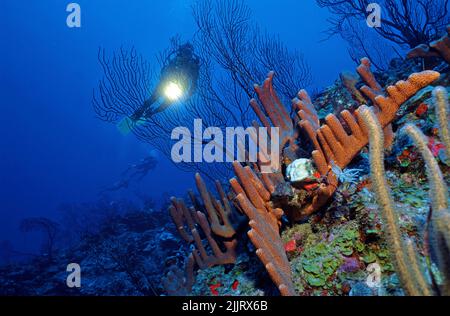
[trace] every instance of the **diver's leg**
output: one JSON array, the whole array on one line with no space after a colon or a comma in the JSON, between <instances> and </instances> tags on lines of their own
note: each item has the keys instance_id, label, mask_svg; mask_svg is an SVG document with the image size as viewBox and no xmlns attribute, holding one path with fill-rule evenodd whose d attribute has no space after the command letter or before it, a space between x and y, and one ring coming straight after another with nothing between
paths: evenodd
<instances>
[{"instance_id":1,"label":"diver's leg","mask_svg":"<svg viewBox=\"0 0 450 316\"><path fill-rule=\"evenodd\" d=\"M143 117L148 117L148 112L151 112L151 106L159 99L161 87L159 86L157 87L156 87L152 93L152 94L149 99L145 100L144 104L133 114L131 118L133 121L137 121Z\"/></svg>"}]
</instances>

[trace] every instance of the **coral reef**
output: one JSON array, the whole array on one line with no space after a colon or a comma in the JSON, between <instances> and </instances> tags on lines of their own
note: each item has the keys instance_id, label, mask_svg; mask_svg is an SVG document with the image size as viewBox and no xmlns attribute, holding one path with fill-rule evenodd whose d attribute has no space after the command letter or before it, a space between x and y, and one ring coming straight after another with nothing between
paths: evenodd
<instances>
[{"instance_id":1,"label":"coral reef","mask_svg":"<svg viewBox=\"0 0 450 316\"><path fill-rule=\"evenodd\" d=\"M309 215L315 211L326 203L335 190L337 180L334 174L329 172L330 168L332 162L342 169L348 165L368 142L368 137L362 120L357 109L353 116L349 111L345 110L340 113L343 119L351 132L351 134L348 133L339 120L334 114L329 114L325 119L325 124L316 130L312 125L310 119L301 119L300 124L307 132L315 148L312 154L315 163L321 175L326 176L329 184L320 186L318 194L311 205L303 211L304 215ZM378 109L378 116L383 127L387 126L394 120L396 113L400 106L417 92L439 78L439 73L432 71L426 71L419 73L415 73L410 76L407 81L398 81L395 86L390 86L386 88L388 96L379 95L374 98Z\"/></svg>"},{"instance_id":2,"label":"coral reef","mask_svg":"<svg viewBox=\"0 0 450 316\"><path fill-rule=\"evenodd\" d=\"M29 265L15 273L9 268L0 268L0 283L7 285L0 293L7 294L121 295L342 295L450 295L449 235L450 227L448 185L449 158L448 97L446 88L429 86L436 84L448 86L448 72L426 71L415 61L393 60L386 72L372 72L370 59L363 58L357 70L358 75L344 71L335 84L311 98L306 90L300 90L292 103L292 113L285 107L274 88L274 72L270 73L262 85L254 85L258 100L252 98L250 105L259 121L252 123L254 127L265 126L269 143L279 142L280 159L269 174L262 171L272 155L260 144L257 162L236 162L232 164L235 177L229 180L230 187L220 181L205 182L199 174L195 174L196 192L189 191L186 199L172 198L163 215L138 211L111 219L106 226L72 249L61 251L55 247L51 262L44 256L31 260ZM66 261L82 263L85 284L78 292L56 286L64 277L60 266ZM33 290L23 291L13 284L19 280ZM280 135L274 135L271 127L278 128ZM43 273L40 277L30 277L38 271Z\"/></svg>"},{"instance_id":3,"label":"coral reef","mask_svg":"<svg viewBox=\"0 0 450 316\"><path fill-rule=\"evenodd\" d=\"M448 65L450 62L450 25L447 25L447 34L444 35L439 39L429 43L429 45L425 44L421 44L410 50L407 54L407 58L422 58L439 57L446 61Z\"/></svg>"},{"instance_id":4,"label":"coral reef","mask_svg":"<svg viewBox=\"0 0 450 316\"><path fill-rule=\"evenodd\" d=\"M381 207L387 237L392 259L396 267L401 283L408 294L417 296L422 295L430 295L430 289L428 284L421 269L419 261L413 245L411 241L404 241L398 223L398 216L395 211L393 204L384 175L385 174L384 163L384 154L383 147L384 141L380 124L377 119L375 114L365 107L361 112L363 118L368 126L370 142L370 151L371 177L376 194Z\"/></svg>"},{"instance_id":5,"label":"coral reef","mask_svg":"<svg viewBox=\"0 0 450 316\"><path fill-rule=\"evenodd\" d=\"M286 250L280 238L280 220L285 211L273 205L272 196L287 184L278 171L269 174L259 173L260 165L264 160L260 159L258 163L243 167L238 161L233 163L236 176L230 182L241 210L249 217L251 230L247 234L257 249L256 253L265 266L275 284L277 285L282 295L295 295L290 267L286 255ZM296 122L306 132L315 148L312 154L313 159L319 172L326 180L318 185L315 194L308 205L295 214L286 214L294 221L304 218L326 204L337 188L339 181L332 167L341 170L348 165L368 142L368 132L358 109L353 116L347 109L340 113L351 133L350 135L336 116L332 114L326 116L324 125L320 126L318 115L306 91L302 90L293 102L293 106L300 120ZM390 124L400 106L418 91L439 78L439 72L427 71L411 75L407 81L400 81L394 86L387 87L387 97L381 93L381 88L370 71L370 62L364 58L358 71L368 85L362 91L372 98L377 110L378 116L386 130L386 135L392 135ZM280 148L284 158L279 162L289 164L298 158L298 136L294 123L281 103L272 86L273 72L269 74L262 87L254 86L263 108L260 107L256 100L251 100L252 107L263 125L268 128L274 126L280 129ZM206 193L204 199L208 200ZM199 191L205 191L204 187Z\"/></svg>"},{"instance_id":6,"label":"coral reef","mask_svg":"<svg viewBox=\"0 0 450 316\"><path fill-rule=\"evenodd\" d=\"M259 262L257 257L243 252L237 259L236 263L231 267L227 267L222 265L198 271L196 278L196 282L193 288L192 295L207 296L263 296L273 292L273 285L269 283L265 284L263 280L270 279Z\"/></svg>"},{"instance_id":7,"label":"coral reef","mask_svg":"<svg viewBox=\"0 0 450 316\"><path fill-rule=\"evenodd\" d=\"M182 199L172 198L172 204L169 208L169 212L180 235L186 242L193 245L194 249L187 260L185 271L185 276L181 279L182 271L176 267L171 268L163 280L168 293L177 295L183 292L189 293L192 286L194 263L201 269L204 269L218 265L235 263L237 255L236 250L238 242L236 236L237 231L242 224L245 217L236 210L231 204L220 183L216 181L216 187L220 200L216 200L208 190L200 174L196 174L196 184L203 203L200 203L193 192L189 192L193 206L188 208ZM207 246L205 247L202 236L206 238Z\"/></svg>"},{"instance_id":8,"label":"coral reef","mask_svg":"<svg viewBox=\"0 0 450 316\"><path fill-rule=\"evenodd\" d=\"M189 295L192 291L192 287L195 281L194 278L194 268L195 260L193 254L190 254L186 260L185 269L184 271L180 269L175 265L173 265L167 270L169 270L162 280L163 286L167 294L171 296L185 296Z\"/></svg>"},{"instance_id":9,"label":"coral reef","mask_svg":"<svg viewBox=\"0 0 450 316\"><path fill-rule=\"evenodd\" d=\"M446 157L448 161L450 158L450 142L449 119L449 109L447 91L444 87L438 87L433 90L434 101L435 107L435 111L439 126L439 135L442 141L445 145Z\"/></svg>"},{"instance_id":10,"label":"coral reef","mask_svg":"<svg viewBox=\"0 0 450 316\"><path fill-rule=\"evenodd\" d=\"M450 213L448 201L449 197L448 190L439 167L432 153L428 147L428 142L422 132L415 125L407 125L404 130L413 140L421 153L425 162L427 176L430 182L431 218L429 236L431 254L435 257L439 268L442 274L442 284L440 287L441 293L445 295L450 295L450 264L449 259L450 233Z\"/></svg>"},{"instance_id":11,"label":"coral reef","mask_svg":"<svg viewBox=\"0 0 450 316\"><path fill-rule=\"evenodd\" d=\"M374 113L367 108L362 110L362 115L369 129L371 166L371 170L373 185L379 201L384 219L391 255L404 288L409 295L431 295L433 290L424 271L424 267L411 240L404 241L398 223L398 215L393 204L384 175L384 156L382 147L383 139L380 125ZM448 234L449 228L448 190L441 172L433 154L429 148L428 141L419 128L410 124L404 127L403 131L411 137L418 148L424 160L428 178L430 182L431 220L429 231L431 254L435 257L442 276L440 291L443 295L448 295L449 286L448 284L449 268L448 255L449 243ZM440 120L441 128L447 128L448 121ZM439 86L435 91L435 95L443 92ZM435 103L446 103L438 97Z\"/></svg>"},{"instance_id":12,"label":"coral reef","mask_svg":"<svg viewBox=\"0 0 450 316\"><path fill-rule=\"evenodd\" d=\"M176 263L184 261L185 253L181 250L182 244L176 236L176 231L167 213L167 208L159 209L138 209L130 205L125 208L123 214L109 215L103 223L99 223L98 216L99 208L96 215L91 208L84 209L77 209L77 215L82 216L83 210L95 217L95 222L100 228L85 235L82 239L71 246L66 243L55 248L52 264L45 256L34 257L30 260L23 262L11 262L10 265L0 267L0 294L25 296L38 295L51 296L55 295L74 296L84 295L89 296L125 296L160 295L165 292L161 282L161 271ZM66 269L69 262L79 263L82 268L82 275L81 288L70 288L66 286L66 279L68 275ZM90 224L86 217L83 217L84 224ZM70 222L70 228L73 228L74 222ZM100 204L103 209L107 206Z\"/></svg>"}]
</instances>

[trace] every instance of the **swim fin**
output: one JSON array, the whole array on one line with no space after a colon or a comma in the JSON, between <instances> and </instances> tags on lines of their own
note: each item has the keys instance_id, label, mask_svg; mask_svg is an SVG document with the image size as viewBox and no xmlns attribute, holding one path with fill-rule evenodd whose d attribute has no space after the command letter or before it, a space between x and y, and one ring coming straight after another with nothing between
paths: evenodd
<instances>
[{"instance_id":1,"label":"swim fin","mask_svg":"<svg viewBox=\"0 0 450 316\"><path fill-rule=\"evenodd\" d=\"M136 126L139 126L145 124L145 120L144 119L140 119L137 121L135 121L128 117L124 117L117 125L118 130L125 136L129 134Z\"/></svg>"}]
</instances>

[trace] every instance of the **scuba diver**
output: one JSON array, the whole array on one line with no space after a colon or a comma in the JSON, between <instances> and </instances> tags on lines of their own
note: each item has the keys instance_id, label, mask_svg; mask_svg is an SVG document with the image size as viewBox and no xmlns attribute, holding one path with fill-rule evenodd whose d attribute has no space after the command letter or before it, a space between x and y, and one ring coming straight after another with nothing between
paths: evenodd
<instances>
[{"instance_id":1,"label":"scuba diver","mask_svg":"<svg viewBox=\"0 0 450 316\"><path fill-rule=\"evenodd\" d=\"M123 172L122 177L126 177L127 181L132 181L135 177L137 181L141 181L148 173L156 167L157 163L157 161L154 156L149 156L149 157L141 159L139 163L131 165L128 169Z\"/></svg>"},{"instance_id":2,"label":"scuba diver","mask_svg":"<svg viewBox=\"0 0 450 316\"><path fill-rule=\"evenodd\" d=\"M148 175L148 173L156 167L158 161L153 153L151 156L141 159L138 163L130 165L122 174L121 179L113 184L113 185L104 189L100 192L100 196L108 192L115 192L119 191L123 189L128 189L133 181L141 181L144 177Z\"/></svg>"},{"instance_id":3,"label":"scuba diver","mask_svg":"<svg viewBox=\"0 0 450 316\"><path fill-rule=\"evenodd\" d=\"M129 180L127 179L123 179L116 182L111 186L104 189L100 192L100 195L102 195L106 193L107 192L114 192L118 191L122 189L127 189L129 186Z\"/></svg>"},{"instance_id":4,"label":"scuba diver","mask_svg":"<svg viewBox=\"0 0 450 316\"><path fill-rule=\"evenodd\" d=\"M189 42L178 47L178 49L170 54L167 58L161 72L160 80L149 99L147 99L144 103L130 118L134 122L144 119L161 112L168 108L172 104L178 100L181 96L185 99L189 98L195 93L200 70L200 58L194 52L194 47ZM163 99L161 103L157 108L152 107L159 99Z\"/></svg>"}]
</instances>

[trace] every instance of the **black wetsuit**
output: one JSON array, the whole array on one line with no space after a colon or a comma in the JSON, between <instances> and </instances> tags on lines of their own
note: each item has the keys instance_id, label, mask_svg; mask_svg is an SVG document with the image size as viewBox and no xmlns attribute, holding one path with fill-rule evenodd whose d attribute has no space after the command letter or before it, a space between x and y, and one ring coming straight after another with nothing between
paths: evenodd
<instances>
[{"instance_id":1,"label":"black wetsuit","mask_svg":"<svg viewBox=\"0 0 450 316\"><path fill-rule=\"evenodd\" d=\"M154 90L150 98L144 102L141 108L136 111L131 118L136 121L142 118L150 117L150 116L163 111L174 102L164 97L164 89L167 82L173 81L181 86L185 89L184 98L187 99L193 95L197 87L197 82L199 77L200 67L200 59L193 53L193 49L191 45L187 44L180 47L176 55L173 59L168 61L161 71L161 77L158 85ZM155 110L150 107L161 98L163 98L162 103Z\"/></svg>"}]
</instances>

